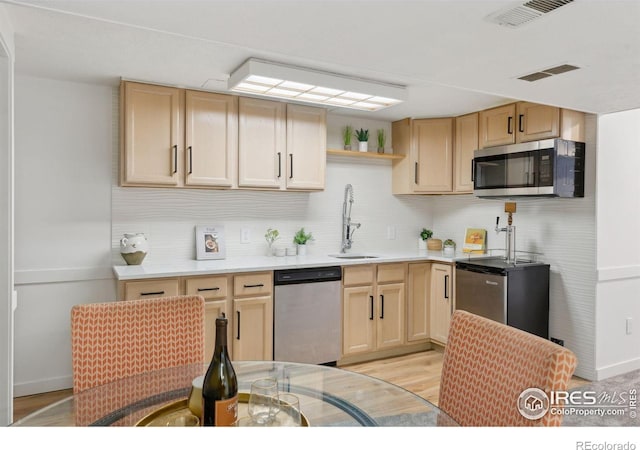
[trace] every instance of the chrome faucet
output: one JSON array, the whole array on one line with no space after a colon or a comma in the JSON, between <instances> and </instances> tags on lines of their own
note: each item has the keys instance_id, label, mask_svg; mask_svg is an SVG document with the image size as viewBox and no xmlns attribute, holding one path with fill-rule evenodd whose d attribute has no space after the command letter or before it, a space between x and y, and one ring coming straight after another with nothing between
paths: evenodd
<instances>
[{"instance_id":1,"label":"chrome faucet","mask_svg":"<svg viewBox=\"0 0 640 450\"><path fill-rule=\"evenodd\" d=\"M356 229L357 229L362 225L351 221L351 210L354 199L353 188L351 184L347 184L345 188L344 197L342 221L342 236L341 253L345 253L346 250L351 248L353 235Z\"/></svg>"}]
</instances>

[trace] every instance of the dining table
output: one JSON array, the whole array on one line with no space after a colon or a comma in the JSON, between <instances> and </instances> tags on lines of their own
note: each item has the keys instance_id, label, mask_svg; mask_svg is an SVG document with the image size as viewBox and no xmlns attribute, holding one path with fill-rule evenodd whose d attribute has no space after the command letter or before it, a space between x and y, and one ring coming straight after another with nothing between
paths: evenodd
<instances>
[{"instance_id":1,"label":"dining table","mask_svg":"<svg viewBox=\"0 0 640 450\"><path fill-rule=\"evenodd\" d=\"M456 422L436 406L425 399L394 384L369 376L330 366L278 361L234 361L233 366L237 376L239 396L246 398L253 382L262 378L276 378L279 391L295 394L299 399L301 412L305 419L305 425L313 427L354 427L457 426ZM207 364L193 364L156 370L125 378L76 393L34 412L10 425L16 427L124 426L128 427L139 426L150 423L148 419L164 409L181 402L186 405L194 380L206 372Z\"/></svg>"}]
</instances>

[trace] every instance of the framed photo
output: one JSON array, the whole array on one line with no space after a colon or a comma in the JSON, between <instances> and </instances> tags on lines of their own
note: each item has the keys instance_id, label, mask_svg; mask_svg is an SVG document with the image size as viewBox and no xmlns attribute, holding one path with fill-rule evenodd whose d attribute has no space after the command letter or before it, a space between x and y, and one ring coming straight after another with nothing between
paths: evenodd
<instances>
[{"instance_id":1,"label":"framed photo","mask_svg":"<svg viewBox=\"0 0 640 450\"><path fill-rule=\"evenodd\" d=\"M197 260L225 259L225 243L224 226L218 225L211 225L209 226L196 226L196 256Z\"/></svg>"}]
</instances>

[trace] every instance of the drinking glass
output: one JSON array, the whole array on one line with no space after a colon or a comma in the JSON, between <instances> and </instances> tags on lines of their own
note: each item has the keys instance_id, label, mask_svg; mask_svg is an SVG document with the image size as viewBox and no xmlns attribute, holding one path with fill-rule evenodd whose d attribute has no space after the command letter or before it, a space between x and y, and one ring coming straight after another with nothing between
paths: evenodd
<instances>
[{"instance_id":1,"label":"drinking glass","mask_svg":"<svg viewBox=\"0 0 640 450\"><path fill-rule=\"evenodd\" d=\"M279 410L278 387L276 378L265 378L254 381L251 386L248 408L248 412L253 421L261 425L271 424Z\"/></svg>"},{"instance_id":2,"label":"drinking glass","mask_svg":"<svg viewBox=\"0 0 640 450\"><path fill-rule=\"evenodd\" d=\"M279 393L280 410L277 416L277 421L279 426L290 426L297 427L301 426L301 416L299 399L296 395L286 392Z\"/></svg>"}]
</instances>

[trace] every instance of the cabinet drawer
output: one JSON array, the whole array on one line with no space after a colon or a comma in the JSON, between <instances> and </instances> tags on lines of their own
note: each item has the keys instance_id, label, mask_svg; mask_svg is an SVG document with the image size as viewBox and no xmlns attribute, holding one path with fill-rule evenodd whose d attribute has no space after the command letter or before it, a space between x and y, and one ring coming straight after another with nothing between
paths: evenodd
<instances>
[{"instance_id":1,"label":"cabinet drawer","mask_svg":"<svg viewBox=\"0 0 640 450\"><path fill-rule=\"evenodd\" d=\"M261 273L255 273L240 275L236 275L234 278L234 296L254 295L259 295L264 294L271 295L273 288L273 276L272 272L263 272Z\"/></svg>"},{"instance_id":2,"label":"cabinet drawer","mask_svg":"<svg viewBox=\"0 0 640 450\"><path fill-rule=\"evenodd\" d=\"M353 266L344 267L343 272L343 286L359 285L372 284L374 281L374 275L375 267L374 263L369 265L365 265Z\"/></svg>"},{"instance_id":3,"label":"cabinet drawer","mask_svg":"<svg viewBox=\"0 0 640 450\"><path fill-rule=\"evenodd\" d=\"M398 264L386 264L378 266L377 275L377 283L400 282L405 282L405 264L400 263Z\"/></svg>"},{"instance_id":4,"label":"cabinet drawer","mask_svg":"<svg viewBox=\"0 0 640 450\"><path fill-rule=\"evenodd\" d=\"M185 281L185 294L190 295L200 295L206 299L215 299L227 297L227 276L216 276L214 277L207 277L187 278Z\"/></svg>"},{"instance_id":5,"label":"cabinet drawer","mask_svg":"<svg viewBox=\"0 0 640 450\"><path fill-rule=\"evenodd\" d=\"M177 278L172 278L170 279L162 279L126 282L124 286L124 300L128 300L144 298L165 297L179 295L179 284Z\"/></svg>"}]
</instances>

